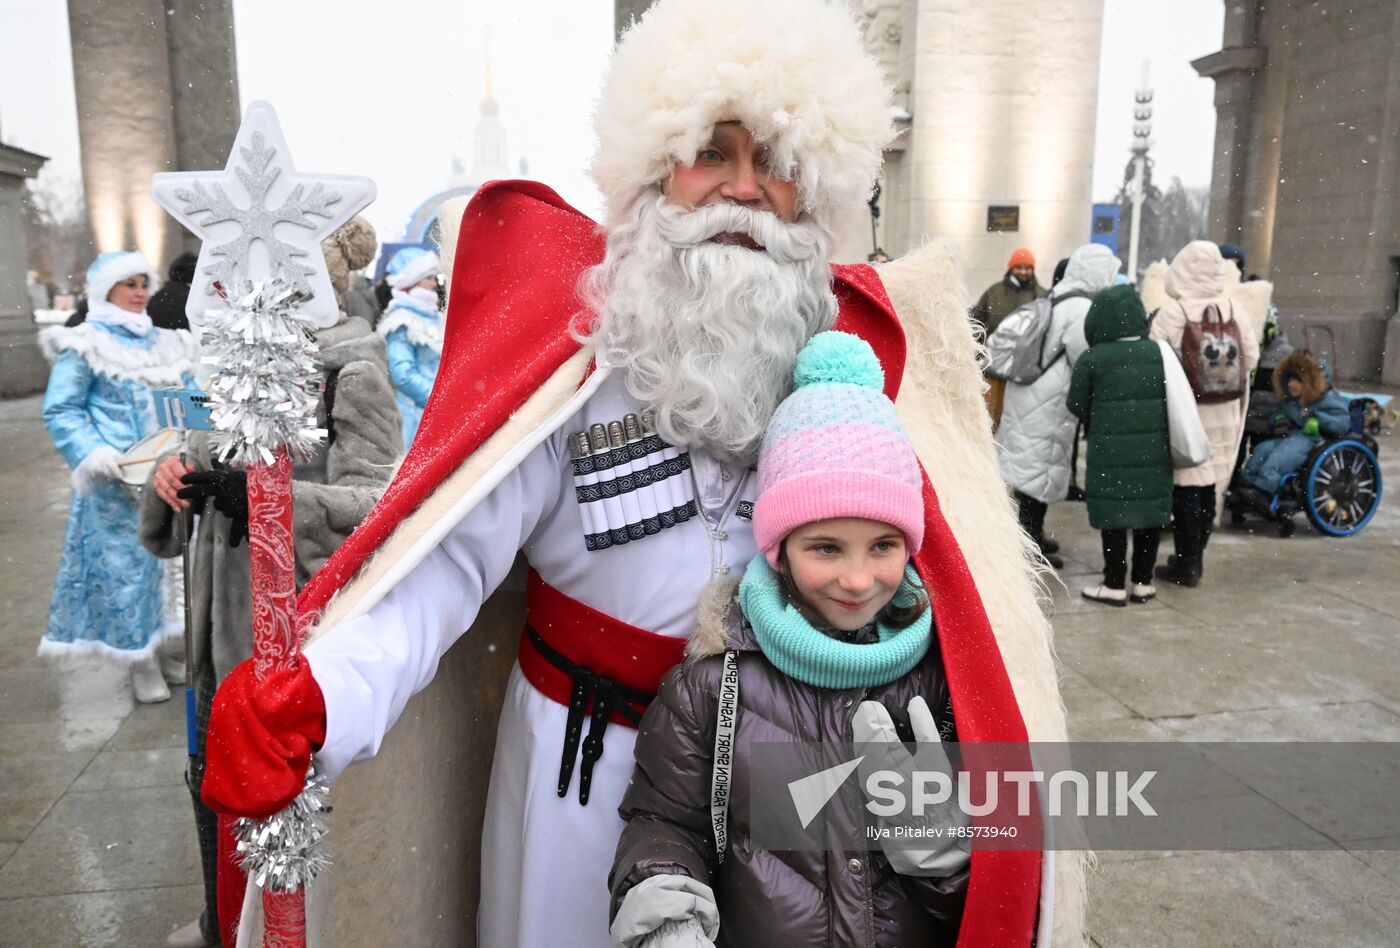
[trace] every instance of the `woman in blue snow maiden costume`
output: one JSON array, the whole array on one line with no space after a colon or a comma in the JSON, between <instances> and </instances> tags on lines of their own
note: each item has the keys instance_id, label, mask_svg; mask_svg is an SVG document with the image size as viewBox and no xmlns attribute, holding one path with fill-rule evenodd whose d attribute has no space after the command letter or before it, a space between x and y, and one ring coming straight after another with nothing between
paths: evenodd
<instances>
[{"instance_id":1,"label":"woman in blue snow maiden costume","mask_svg":"<svg viewBox=\"0 0 1400 948\"><path fill-rule=\"evenodd\" d=\"M376 328L386 339L389 367L402 417L404 448L411 445L438 370L441 355L445 320L439 309L438 286L442 268L438 257L432 252L416 247L405 247L393 255L386 269L387 281L392 289L392 299Z\"/></svg>"},{"instance_id":2,"label":"woman in blue snow maiden costume","mask_svg":"<svg viewBox=\"0 0 1400 948\"><path fill-rule=\"evenodd\" d=\"M154 328L145 309L154 278L152 265L137 252L113 252L98 256L87 272L89 309L86 321L76 327L46 329L40 340L53 363L43 407L44 423L72 471L73 496L41 654L63 657L91 653L129 666L136 700L148 703L169 699L157 652L163 629L162 566L140 544L137 533L137 506L129 489L120 482L122 452L158 429L152 390L194 387L195 344L189 332Z\"/></svg>"}]
</instances>

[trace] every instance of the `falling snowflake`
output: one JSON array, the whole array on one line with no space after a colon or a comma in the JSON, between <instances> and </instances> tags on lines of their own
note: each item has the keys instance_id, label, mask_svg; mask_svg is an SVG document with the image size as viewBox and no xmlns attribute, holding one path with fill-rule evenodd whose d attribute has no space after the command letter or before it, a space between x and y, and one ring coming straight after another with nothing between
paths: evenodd
<instances>
[{"instance_id":1,"label":"falling snowflake","mask_svg":"<svg viewBox=\"0 0 1400 948\"><path fill-rule=\"evenodd\" d=\"M294 259L307 256L307 252L276 237L274 229L277 224L289 224L314 229L319 224L307 215L330 218L330 207L341 200L341 193L316 184L308 194L302 185L297 185L278 208L266 207L266 196L282 170L271 164L276 149L268 147L262 134L254 132L250 147L238 149L245 167L236 168L236 174L251 198L247 208L236 206L217 182L208 189L197 180L190 189L176 188L175 197L184 203L184 213L208 215L198 224L203 226L232 221L240 227L240 233L234 240L209 248L209 256L219 258L205 269L210 282L205 292L215 294L215 284L221 284L232 293L242 288L247 279L238 270L247 261L252 242L262 240L268 250L271 279L281 278L291 289L312 293L307 278L315 273L315 269Z\"/></svg>"}]
</instances>

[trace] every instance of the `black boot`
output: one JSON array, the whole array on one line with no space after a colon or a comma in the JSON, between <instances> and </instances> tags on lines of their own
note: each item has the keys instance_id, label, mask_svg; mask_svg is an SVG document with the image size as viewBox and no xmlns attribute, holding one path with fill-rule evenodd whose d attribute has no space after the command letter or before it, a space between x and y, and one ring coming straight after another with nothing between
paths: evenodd
<instances>
[{"instance_id":1,"label":"black boot","mask_svg":"<svg viewBox=\"0 0 1400 948\"><path fill-rule=\"evenodd\" d=\"M1168 555L1166 564L1155 568L1154 575L1157 579L1186 587L1195 587L1199 585L1201 574L1199 567L1192 568L1182 556L1177 554Z\"/></svg>"}]
</instances>

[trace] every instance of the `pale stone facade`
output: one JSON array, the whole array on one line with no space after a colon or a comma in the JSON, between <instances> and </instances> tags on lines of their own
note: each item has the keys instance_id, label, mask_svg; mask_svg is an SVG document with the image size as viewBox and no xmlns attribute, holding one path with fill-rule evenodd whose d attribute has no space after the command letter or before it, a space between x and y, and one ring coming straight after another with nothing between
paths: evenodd
<instances>
[{"instance_id":1,"label":"pale stone facade","mask_svg":"<svg viewBox=\"0 0 1400 948\"><path fill-rule=\"evenodd\" d=\"M1217 124L1210 210L1216 239L1242 244L1251 269L1275 283L1275 300L1296 345L1309 327L1312 347L1331 357L1330 329L1336 340L1337 369L1342 377L1400 383L1400 321L1396 317L1400 280L1400 6L1392 0L1360 0L1339 6L1286 0L1227 0L1222 50L1193 63L1199 73L1216 81Z\"/></svg>"},{"instance_id":2,"label":"pale stone facade","mask_svg":"<svg viewBox=\"0 0 1400 948\"><path fill-rule=\"evenodd\" d=\"M881 61L898 63L894 78L898 105L911 115L902 148L889 152L884 172L880 242L891 254L902 254L933 235L953 236L964 250L968 289L976 294L1003 275L1012 249L1027 245L1037 257L1040 278L1046 283L1056 261L1088 241L1103 0L1061 0L1052 4L973 4L948 0L854 0L874 28L866 35ZM988 233L988 212L993 205L1019 208L1017 231Z\"/></svg>"}]
</instances>

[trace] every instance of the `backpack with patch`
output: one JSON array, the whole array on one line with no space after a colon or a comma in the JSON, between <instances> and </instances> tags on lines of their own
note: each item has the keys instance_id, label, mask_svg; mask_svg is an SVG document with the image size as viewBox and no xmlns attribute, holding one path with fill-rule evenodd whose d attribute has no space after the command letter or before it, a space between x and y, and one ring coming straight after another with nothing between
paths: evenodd
<instances>
[{"instance_id":1,"label":"backpack with patch","mask_svg":"<svg viewBox=\"0 0 1400 948\"><path fill-rule=\"evenodd\" d=\"M1072 298L1087 298L1091 295L1083 291L1073 291L1059 297L1045 296L1020 306L1005 317L985 341L988 358L986 373L995 378L1019 384L1029 384L1038 378L1066 352L1062 345L1054 352L1048 352L1048 331L1051 324L1054 305Z\"/></svg>"},{"instance_id":2,"label":"backpack with patch","mask_svg":"<svg viewBox=\"0 0 1400 948\"><path fill-rule=\"evenodd\" d=\"M1200 322L1186 321L1181 346L1182 364L1197 401L1203 404L1223 403L1241 398L1245 393L1248 382L1238 321L1232 318L1226 321L1216 303L1207 304Z\"/></svg>"}]
</instances>

